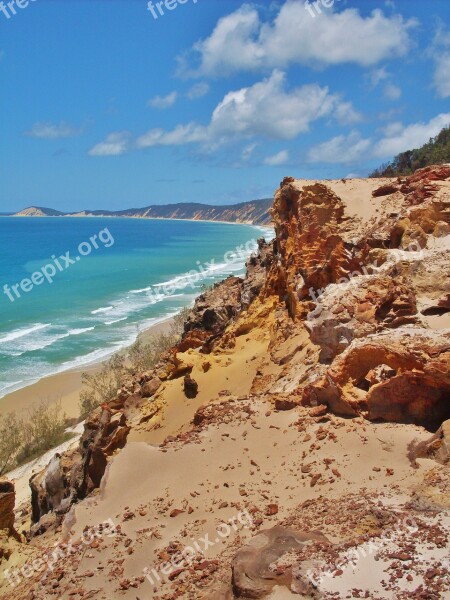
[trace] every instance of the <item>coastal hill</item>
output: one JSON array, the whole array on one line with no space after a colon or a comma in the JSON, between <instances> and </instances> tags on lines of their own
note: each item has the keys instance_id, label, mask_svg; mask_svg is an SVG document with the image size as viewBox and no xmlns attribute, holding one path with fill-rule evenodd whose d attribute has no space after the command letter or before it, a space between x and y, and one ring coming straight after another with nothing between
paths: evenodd
<instances>
[{"instance_id":1,"label":"coastal hill","mask_svg":"<svg viewBox=\"0 0 450 600\"><path fill-rule=\"evenodd\" d=\"M272 203L272 199L262 199L231 205L216 206L197 203L181 203L165 205L155 205L142 208L135 208L119 211L97 210L87 210L76 213L65 213L51 209L33 206L22 210L13 216L40 217L51 216L80 217L119 217L165 219L179 219L198 220L219 221L260 225L270 225L271 219L269 212Z\"/></svg>"},{"instance_id":2,"label":"coastal hill","mask_svg":"<svg viewBox=\"0 0 450 600\"><path fill-rule=\"evenodd\" d=\"M405 151L395 156L392 162L383 165L371 173L370 177L384 177L405 176L413 173L418 169L431 165L443 164L450 163L450 126L441 130L438 135L431 139L425 144L419 148Z\"/></svg>"},{"instance_id":3,"label":"coastal hill","mask_svg":"<svg viewBox=\"0 0 450 600\"><path fill-rule=\"evenodd\" d=\"M148 368L127 373L85 421L81 436L67 451L57 451L45 469L23 470L12 481L0 481L0 561L7 574L0 578L0 597L15 600L46 598L193 600L359 598L449 598L450 470L450 164L422 168L409 177L315 182L285 177L275 195L272 212L276 238L268 243L260 239L258 252L248 260L246 277L229 277L201 294L187 316L180 341Z\"/></svg>"},{"instance_id":4,"label":"coastal hill","mask_svg":"<svg viewBox=\"0 0 450 600\"><path fill-rule=\"evenodd\" d=\"M35 217L64 216L64 213L50 208L33 206L26 208L14 215L8 215L11 216L18 216Z\"/></svg>"}]
</instances>

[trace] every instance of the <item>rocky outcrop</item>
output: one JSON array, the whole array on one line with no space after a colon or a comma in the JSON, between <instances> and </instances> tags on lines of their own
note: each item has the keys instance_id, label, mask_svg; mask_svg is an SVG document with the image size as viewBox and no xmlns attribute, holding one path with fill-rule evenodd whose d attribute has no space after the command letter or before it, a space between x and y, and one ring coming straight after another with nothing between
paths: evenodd
<instances>
[{"instance_id":1,"label":"rocky outcrop","mask_svg":"<svg viewBox=\"0 0 450 600\"><path fill-rule=\"evenodd\" d=\"M352 342L348 349L336 358L323 376L304 389L304 400L327 405L337 414L348 416L365 415L368 419L420 424L432 427L450 417L450 333L437 333L424 329L403 327L394 332L385 332L370 336L366 339Z\"/></svg>"},{"instance_id":2,"label":"rocky outcrop","mask_svg":"<svg viewBox=\"0 0 450 600\"><path fill-rule=\"evenodd\" d=\"M198 297L185 323L183 338L176 348L179 352L183 352L191 348L201 348L205 352L210 352L215 343L224 333L226 329L242 312L247 310L260 293L265 283L267 271L272 263L273 257L273 244L260 239L258 243L258 251L250 257L247 263L247 273L244 279L232 276L218 283Z\"/></svg>"},{"instance_id":3,"label":"rocky outcrop","mask_svg":"<svg viewBox=\"0 0 450 600\"><path fill-rule=\"evenodd\" d=\"M79 449L63 455L56 454L45 469L32 477L30 483L32 498L32 521L37 524L32 533L42 533L51 525L60 521L62 517L69 509L72 503L84 498L95 489L99 487L107 466L109 458L113 455L115 451L124 447L130 430L123 410L114 410L106 405L95 410L86 420L84 432L80 440ZM48 513L52 513L52 519L48 518L42 520Z\"/></svg>"},{"instance_id":4,"label":"rocky outcrop","mask_svg":"<svg viewBox=\"0 0 450 600\"><path fill-rule=\"evenodd\" d=\"M185 323L183 339L178 346L179 351L202 346L206 342L221 335L233 317L237 316L241 307L241 299L243 279L231 276L222 282L215 284L212 288L201 295L196 299L195 304Z\"/></svg>"},{"instance_id":5,"label":"rocky outcrop","mask_svg":"<svg viewBox=\"0 0 450 600\"><path fill-rule=\"evenodd\" d=\"M319 183L299 187L293 178L285 178L276 194L272 213L276 234L275 253L273 265L269 272L265 289L267 295L275 293L285 300L289 312L293 318L300 313L299 301L312 298L328 286L356 270L360 270L360 262L363 256L363 249L345 242L339 231L339 226L344 220L344 206L342 200L327 186Z\"/></svg>"}]
</instances>

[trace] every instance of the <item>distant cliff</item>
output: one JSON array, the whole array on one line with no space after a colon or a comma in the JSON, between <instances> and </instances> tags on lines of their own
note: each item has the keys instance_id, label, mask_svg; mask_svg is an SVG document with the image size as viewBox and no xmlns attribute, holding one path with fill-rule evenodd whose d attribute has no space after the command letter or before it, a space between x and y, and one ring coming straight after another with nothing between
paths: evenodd
<instances>
[{"instance_id":1,"label":"distant cliff","mask_svg":"<svg viewBox=\"0 0 450 600\"><path fill-rule=\"evenodd\" d=\"M271 225L269 210L272 204L272 199L262 199L233 205L217 206L194 203L183 203L164 205L155 205L142 208L134 208L121 211L95 210L87 210L76 213L64 213L51 209L32 206L18 212L13 216L71 216L75 217L79 216L148 218L159 219L179 219L220 221L261 225Z\"/></svg>"},{"instance_id":2,"label":"distant cliff","mask_svg":"<svg viewBox=\"0 0 450 600\"><path fill-rule=\"evenodd\" d=\"M29 217L31 216L35 217L50 216L64 216L64 213L50 208L32 206L22 210L18 213L11 215L12 216L25 216Z\"/></svg>"}]
</instances>

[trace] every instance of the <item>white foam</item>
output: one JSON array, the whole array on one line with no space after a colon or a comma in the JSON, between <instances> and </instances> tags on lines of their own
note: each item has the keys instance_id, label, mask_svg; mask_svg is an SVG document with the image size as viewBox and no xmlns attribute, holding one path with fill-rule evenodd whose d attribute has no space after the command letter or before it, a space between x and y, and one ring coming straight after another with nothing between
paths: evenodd
<instances>
[{"instance_id":1,"label":"white foam","mask_svg":"<svg viewBox=\"0 0 450 600\"><path fill-rule=\"evenodd\" d=\"M127 319L127 317L123 317L118 319L110 321L105 321L104 324L107 325L111 325L122 321L126 321Z\"/></svg>"},{"instance_id":2,"label":"white foam","mask_svg":"<svg viewBox=\"0 0 450 600\"><path fill-rule=\"evenodd\" d=\"M69 330L68 333L69 337L71 335L79 335L95 329L95 326L91 326L93 327L82 328Z\"/></svg>"},{"instance_id":3,"label":"white foam","mask_svg":"<svg viewBox=\"0 0 450 600\"><path fill-rule=\"evenodd\" d=\"M6 343L26 336L39 330L41 330L50 326L50 324L40 324L40 323L28 328L17 329L11 332L0 338L0 343Z\"/></svg>"},{"instance_id":4,"label":"white foam","mask_svg":"<svg viewBox=\"0 0 450 600\"><path fill-rule=\"evenodd\" d=\"M112 306L108 306L106 307L102 307L98 309L91 311L91 314L95 315L96 314L107 312L114 309L114 307Z\"/></svg>"}]
</instances>

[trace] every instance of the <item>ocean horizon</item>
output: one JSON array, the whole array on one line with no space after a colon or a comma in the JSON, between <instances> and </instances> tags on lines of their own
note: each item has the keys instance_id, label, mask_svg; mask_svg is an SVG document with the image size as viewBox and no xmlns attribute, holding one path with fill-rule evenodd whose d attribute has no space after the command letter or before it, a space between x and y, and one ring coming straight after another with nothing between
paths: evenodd
<instances>
[{"instance_id":1,"label":"ocean horizon","mask_svg":"<svg viewBox=\"0 0 450 600\"><path fill-rule=\"evenodd\" d=\"M49 376L99 362L134 342L140 332L177 314L182 308L191 305L204 288L230 275L244 275L246 260L255 248L258 237L273 238L272 230L266 227L205 221L163 220L97 217L76 218L66 217L15 218L3 217L0 222L0 398Z\"/></svg>"}]
</instances>

